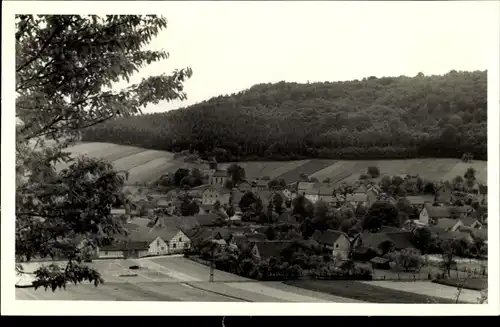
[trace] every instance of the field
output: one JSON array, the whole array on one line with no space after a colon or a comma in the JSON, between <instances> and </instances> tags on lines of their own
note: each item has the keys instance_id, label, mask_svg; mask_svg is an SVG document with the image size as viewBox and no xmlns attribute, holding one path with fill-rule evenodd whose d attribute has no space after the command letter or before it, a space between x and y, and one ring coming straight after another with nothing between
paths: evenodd
<instances>
[{"instance_id":1,"label":"field","mask_svg":"<svg viewBox=\"0 0 500 327\"><path fill-rule=\"evenodd\" d=\"M488 288L488 282L486 278L482 279L465 279L464 283L463 280L459 279L447 279L435 280L434 283L444 285L457 287L462 285L464 289L479 291L483 290L487 288Z\"/></svg>"},{"instance_id":2,"label":"field","mask_svg":"<svg viewBox=\"0 0 500 327\"><path fill-rule=\"evenodd\" d=\"M381 281L364 282L360 281L322 280L304 280L302 281L293 281L285 282L286 284L319 292L324 292L332 295L349 298L372 303L403 303L407 304L416 303L455 303L455 299L450 297L451 292L456 292L456 288L445 286L445 290L437 287L429 282L403 282ZM427 292L421 291L426 287ZM461 302L465 302L462 298Z\"/></svg>"},{"instance_id":3,"label":"field","mask_svg":"<svg viewBox=\"0 0 500 327\"><path fill-rule=\"evenodd\" d=\"M381 160L373 161L369 160L351 161L319 159L301 160L296 161L242 162L238 163L244 168L248 179L266 176L273 178L283 178L287 183L298 182L301 172L322 181L329 177L333 183L353 182L359 179L359 175L365 172L369 166L378 166L382 175L411 174L418 174L426 179L437 180L450 180L457 175L463 175L468 167L473 167L476 171L476 177L478 181L487 183L487 161L475 161L469 164L463 163L458 159L439 159L425 158L423 159L393 160ZM181 158L175 159L172 152L149 150L135 147L118 145L107 143L80 143L67 150L74 156L83 155L101 158L112 162L116 169L129 171L129 185L138 182L149 182L168 172L174 172L179 168L188 168L197 167L201 169L208 168L183 162ZM56 167L60 169L65 168L65 164L61 164ZM227 167L229 163L223 163L220 167Z\"/></svg>"},{"instance_id":4,"label":"field","mask_svg":"<svg viewBox=\"0 0 500 327\"><path fill-rule=\"evenodd\" d=\"M358 301L302 289L282 284L278 282L257 282L235 275L217 270L214 273L214 282L208 282L210 272L208 267L181 257L164 257L120 260L97 260L91 264L99 270L103 276L105 283L96 287L90 284L68 285L66 291L35 290L31 288L16 288L16 300L46 300L143 301L184 301L219 302L344 302L353 303ZM27 272L36 269L37 264L24 265ZM141 269L133 270L127 269L133 265L139 265ZM120 277L120 275L129 275L138 274L133 277Z\"/></svg>"}]
</instances>

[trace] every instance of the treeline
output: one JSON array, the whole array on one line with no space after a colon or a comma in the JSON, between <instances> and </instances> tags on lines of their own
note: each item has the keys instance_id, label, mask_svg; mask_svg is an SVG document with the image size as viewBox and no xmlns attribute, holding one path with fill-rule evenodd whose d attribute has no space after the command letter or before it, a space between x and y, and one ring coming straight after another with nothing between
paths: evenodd
<instances>
[{"instance_id":1,"label":"treeline","mask_svg":"<svg viewBox=\"0 0 500 327\"><path fill-rule=\"evenodd\" d=\"M84 131L83 141L108 142L176 152L187 149L198 152L204 159L215 155L219 161L260 160L294 160L307 157L349 159L381 159L423 157L452 157L461 158L464 153L471 153L475 159L486 160L487 150L487 71L463 72L453 71L443 76L389 77L378 78L374 77L345 82L329 82L301 84L281 82L274 84L259 84L236 94L215 97L192 106L164 113L157 113L118 119L94 126Z\"/></svg>"}]
</instances>

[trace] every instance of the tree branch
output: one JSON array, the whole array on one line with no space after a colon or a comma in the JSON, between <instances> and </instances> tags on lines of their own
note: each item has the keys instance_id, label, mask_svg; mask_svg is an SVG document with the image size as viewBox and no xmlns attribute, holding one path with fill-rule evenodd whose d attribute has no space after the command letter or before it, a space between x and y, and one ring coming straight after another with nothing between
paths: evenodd
<instances>
[{"instance_id":1,"label":"tree branch","mask_svg":"<svg viewBox=\"0 0 500 327\"><path fill-rule=\"evenodd\" d=\"M55 37L57 33L61 32L67 25L69 24L65 23L64 24L57 26L54 31L50 36L45 42L39 52L29 60L23 64L16 68L16 72L18 72L39 58L43 51L47 48L50 43L51 40Z\"/></svg>"}]
</instances>

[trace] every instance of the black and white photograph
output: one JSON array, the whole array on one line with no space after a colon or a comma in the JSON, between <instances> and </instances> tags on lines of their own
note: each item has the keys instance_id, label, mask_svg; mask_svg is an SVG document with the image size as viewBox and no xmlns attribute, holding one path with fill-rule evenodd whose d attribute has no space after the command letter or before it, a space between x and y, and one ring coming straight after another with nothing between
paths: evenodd
<instances>
[{"instance_id":1,"label":"black and white photograph","mask_svg":"<svg viewBox=\"0 0 500 327\"><path fill-rule=\"evenodd\" d=\"M12 289L10 302L61 301L138 302L206 302L220 309L223 302L266 304L272 315L272 303L349 304L355 313L359 304L475 304L476 310L498 304L498 63L499 2L495 1L391 2L293 1L75 2L7 1L8 13L2 13L3 67L11 74L2 81L2 272L13 276L1 284ZM453 315L467 314L461 306L453 306Z\"/></svg>"}]
</instances>

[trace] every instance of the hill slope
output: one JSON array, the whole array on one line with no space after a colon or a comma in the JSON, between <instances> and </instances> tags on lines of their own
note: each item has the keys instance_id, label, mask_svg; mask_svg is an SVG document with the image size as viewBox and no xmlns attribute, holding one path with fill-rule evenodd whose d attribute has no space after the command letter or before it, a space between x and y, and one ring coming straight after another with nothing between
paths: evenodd
<instances>
[{"instance_id":1,"label":"hill slope","mask_svg":"<svg viewBox=\"0 0 500 327\"><path fill-rule=\"evenodd\" d=\"M472 152L476 159L486 160L487 138L487 81L486 72L452 72L443 76L391 77L378 78L372 77L358 81L299 84L282 82L274 84L260 84L237 94L216 97L183 109L114 120L85 130L83 141L106 142L145 147L150 149L176 151L187 149L195 149L205 156L217 155L219 161L258 160L292 160L309 158L358 159L379 159L429 157L460 158L464 152Z\"/></svg>"},{"instance_id":2,"label":"hill slope","mask_svg":"<svg viewBox=\"0 0 500 327\"><path fill-rule=\"evenodd\" d=\"M252 179L265 176L272 178L282 178L289 183L298 181L301 173L317 178L321 181L329 177L333 183L352 182L358 179L360 174L366 172L368 166L379 166L382 175L411 174L418 174L426 179L435 180L450 180L459 175L463 175L470 166L476 170L476 177L480 183L487 183L487 162L474 160L471 164L466 164L457 159L419 159L397 160L381 160L377 161L365 160L342 161L321 159L308 159L310 160L286 161L271 161L261 162L255 161L238 163L245 169L248 178ZM73 156L84 155L105 159L113 164L116 169L129 171L129 179L126 184L132 185L137 182L144 183L156 180L162 175L168 172L174 172L180 168L198 168L202 170L208 168L200 165L183 162L181 158L175 158L172 152L149 150L142 148L97 142L95 143L82 143L67 149ZM56 169L63 169L65 164L60 164ZM220 164L223 168L229 164Z\"/></svg>"}]
</instances>

